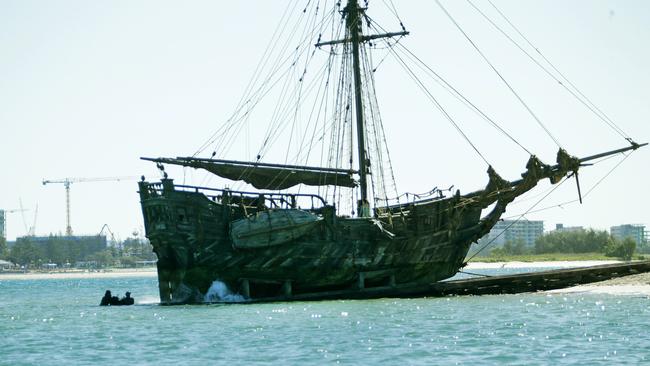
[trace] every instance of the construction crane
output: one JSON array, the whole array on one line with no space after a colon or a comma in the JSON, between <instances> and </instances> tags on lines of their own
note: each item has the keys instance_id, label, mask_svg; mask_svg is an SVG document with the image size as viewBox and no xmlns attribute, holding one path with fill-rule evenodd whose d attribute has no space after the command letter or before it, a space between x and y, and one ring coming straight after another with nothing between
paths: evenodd
<instances>
[{"instance_id":1,"label":"construction crane","mask_svg":"<svg viewBox=\"0 0 650 366\"><path fill-rule=\"evenodd\" d=\"M63 184L65 188L66 192L66 236L72 236L71 220L70 195L70 187L72 183L93 182L119 181L128 180L135 180L139 178L135 176L125 176L123 177L111 177L89 178L68 178L53 180L43 180L42 183L43 185L52 184Z\"/></svg>"},{"instance_id":2,"label":"construction crane","mask_svg":"<svg viewBox=\"0 0 650 366\"><path fill-rule=\"evenodd\" d=\"M6 209L0 210L0 211L4 211L6 213L13 213L18 212L29 211L29 209L24 209L20 208L22 209Z\"/></svg>"},{"instance_id":3,"label":"construction crane","mask_svg":"<svg viewBox=\"0 0 650 366\"><path fill-rule=\"evenodd\" d=\"M32 225L28 228L27 220L26 220L24 212L29 211L29 209L24 209L23 206L22 198L19 198L19 202L21 215L26 235L29 236L35 236L35 227L38 214L38 204L36 204L34 216Z\"/></svg>"},{"instance_id":4,"label":"construction crane","mask_svg":"<svg viewBox=\"0 0 650 366\"><path fill-rule=\"evenodd\" d=\"M38 205L36 205L33 219L32 224L27 231L27 236L35 236L35 232L37 219L38 215Z\"/></svg>"},{"instance_id":5,"label":"construction crane","mask_svg":"<svg viewBox=\"0 0 650 366\"><path fill-rule=\"evenodd\" d=\"M106 229L110 234L113 245L117 245L117 241L114 234L111 230L108 224L104 224L101 229L98 235L100 236L104 233L104 229Z\"/></svg>"}]
</instances>

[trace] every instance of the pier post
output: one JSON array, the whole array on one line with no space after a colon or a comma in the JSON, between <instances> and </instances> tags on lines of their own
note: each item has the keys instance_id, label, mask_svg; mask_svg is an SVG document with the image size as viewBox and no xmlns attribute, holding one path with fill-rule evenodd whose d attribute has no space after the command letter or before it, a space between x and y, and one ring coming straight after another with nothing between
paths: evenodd
<instances>
[{"instance_id":1,"label":"pier post","mask_svg":"<svg viewBox=\"0 0 650 366\"><path fill-rule=\"evenodd\" d=\"M358 275L358 279L357 288L360 289L364 289L365 287L365 273L363 272L359 272Z\"/></svg>"},{"instance_id":2,"label":"pier post","mask_svg":"<svg viewBox=\"0 0 650 366\"><path fill-rule=\"evenodd\" d=\"M282 294L286 297L291 297L292 295L292 287L291 280L285 280L282 286Z\"/></svg>"},{"instance_id":3,"label":"pier post","mask_svg":"<svg viewBox=\"0 0 650 366\"><path fill-rule=\"evenodd\" d=\"M395 274L391 274L389 277L389 281L388 285L391 287L395 287L396 285L396 283Z\"/></svg>"},{"instance_id":4,"label":"pier post","mask_svg":"<svg viewBox=\"0 0 650 366\"><path fill-rule=\"evenodd\" d=\"M248 279L241 279L240 282L241 280L240 288L242 296L243 296L246 298L250 298L250 284Z\"/></svg>"}]
</instances>

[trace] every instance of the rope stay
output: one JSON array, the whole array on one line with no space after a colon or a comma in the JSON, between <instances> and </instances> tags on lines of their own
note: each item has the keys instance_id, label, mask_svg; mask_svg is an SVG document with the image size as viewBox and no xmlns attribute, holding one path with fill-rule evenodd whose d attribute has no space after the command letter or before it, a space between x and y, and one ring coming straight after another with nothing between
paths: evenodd
<instances>
[{"instance_id":1,"label":"rope stay","mask_svg":"<svg viewBox=\"0 0 650 366\"><path fill-rule=\"evenodd\" d=\"M539 200L534 204L525 212L523 214L519 215L517 219L510 223L504 230L499 233L487 243L483 246L469 258L464 261L468 262L475 257L495 241L499 237L507 231L511 227L518 222L534 208L556 190L565 182L571 178L573 174L571 174L563 179L559 184L555 185L552 190L551 190Z\"/></svg>"},{"instance_id":2,"label":"rope stay","mask_svg":"<svg viewBox=\"0 0 650 366\"><path fill-rule=\"evenodd\" d=\"M497 75L515 97L522 105L546 133L556 144L558 147L563 148L559 142L548 129L534 112L509 83L481 50L472 40L469 36L440 2L439 0L435 0L437 4L450 20L479 54L483 59Z\"/></svg>"},{"instance_id":3,"label":"rope stay","mask_svg":"<svg viewBox=\"0 0 650 366\"><path fill-rule=\"evenodd\" d=\"M587 198L594 189L600 185L606 178L610 176L612 172L618 168L632 153L627 154L623 153L624 157L591 187L587 191L583 196L583 200ZM555 208L564 208L563 206L579 202L579 199L574 199L556 204L535 210L527 212L528 213L532 213L539 212ZM518 216L516 215L512 215L514 216L504 217L504 219L508 219ZM604 159L599 162L601 162L608 159ZM616 156L615 154L611 157Z\"/></svg>"},{"instance_id":4,"label":"rope stay","mask_svg":"<svg viewBox=\"0 0 650 366\"><path fill-rule=\"evenodd\" d=\"M469 0L467 0L475 9L505 36L550 76L604 123L610 127L615 132L628 142L632 142L630 136L624 132L621 128L598 107L557 68L518 28L506 16L491 0L487 0L490 4L499 14L515 31L560 77L562 80L557 78L544 67L527 52L481 11ZM572 87L572 91L566 84Z\"/></svg>"},{"instance_id":5,"label":"rope stay","mask_svg":"<svg viewBox=\"0 0 650 366\"><path fill-rule=\"evenodd\" d=\"M320 11L321 0L308 0L308 5L313 2L316 7L314 12L304 10L295 24L287 20L288 14L297 9L296 4L287 7L233 113L227 121L195 152L194 157L214 145L211 157L227 154L241 133L246 133L246 147L250 133L252 112L262 101L270 96L276 97L266 116L269 121L256 156L258 162L271 152L276 153L277 144L281 139L285 165L292 161L303 161L306 166L310 160L320 160L320 165L353 170L355 133L354 124L354 81L352 75L352 59L348 31L343 17L338 23L335 17L343 12L339 3L329 11ZM366 150L373 163L368 166L371 191L369 197L377 208L382 201L389 205L389 200L399 200L395 176L382 120L373 75L389 54L475 152L488 166L492 165L463 128L467 127L454 118L447 109L423 81L423 73L531 156L530 151L431 67L426 64L400 41L405 34L392 38L368 38L360 47L361 60L360 67L363 74L362 102L367 143ZM469 0L469 4L550 76L563 86L587 107L592 103L572 84L535 48L538 52L560 77L539 62ZM437 0L437 4L456 27L552 140L560 147L559 142L441 3ZM344 195L345 188L334 185L318 187L318 194L331 199L338 208L350 206L354 215L356 189ZM325 63L316 65L317 51L325 51L319 45L323 36L344 41L325 42L329 48ZM385 29L364 13L361 26L365 34ZM392 0L381 0L399 21L404 33L408 33L396 11ZM386 54L375 65L370 49L387 49ZM606 121L610 119L594 106L590 110ZM319 157L312 153L316 146L322 146ZM295 48L286 47L293 41L297 41ZM289 37L283 42L280 36L288 33ZM388 198L393 189L397 198ZM335 56L340 56L340 63L334 62ZM240 186L247 183L238 181L233 183ZM619 135L626 136L619 127ZM542 198L555 191L556 187ZM539 200L528 212L538 205Z\"/></svg>"},{"instance_id":6,"label":"rope stay","mask_svg":"<svg viewBox=\"0 0 650 366\"><path fill-rule=\"evenodd\" d=\"M371 175L371 179L373 186L373 199L376 207L382 206L381 201L387 207L389 203L388 193L390 189L396 196L398 191L393 167L389 149L381 115L381 111L377 97L375 80L373 76L379 66L390 53L386 53L379 63L375 65L370 48L377 49L378 43L370 43L362 49L362 53L365 55L363 69L366 83L365 88L367 101L364 105L368 107L369 113L366 113L367 117L366 123L371 127L368 129L369 135L369 147L374 149L368 153L374 156L373 161L377 162L369 167L374 171ZM378 33L383 31L382 27L367 15L367 19L368 29ZM386 49L390 49L404 37L401 36L395 40L388 38L381 39L381 42L385 43Z\"/></svg>"},{"instance_id":7,"label":"rope stay","mask_svg":"<svg viewBox=\"0 0 650 366\"><path fill-rule=\"evenodd\" d=\"M312 41L323 26L329 24L331 18L335 15L333 11L323 18L313 30L299 39L297 48L286 56L280 52L272 63L270 51L287 49L292 38L288 36L284 43L280 45L279 41L286 32L292 35L300 34L297 30L306 15L302 12L297 22L287 32L289 21L283 21L286 17L281 18L281 28L275 32L269 45L260 62L253 77L235 110L229 119L196 151L195 156L201 153L210 146L215 145L219 146L218 150L213 151L213 155L225 155L239 133L242 119L247 117L255 108L261 100L273 90L281 80L286 79L290 72L295 69L297 60L312 46ZM267 76L262 79L263 70L268 70ZM251 86L259 84L256 90ZM289 66L282 70L287 63ZM293 58L294 62L288 62Z\"/></svg>"},{"instance_id":8,"label":"rope stay","mask_svg":"<svg viewBox=\"0 0 650 366\"><path fill-rule=\"evenodd\" d=\"M404 51L406 56L415 61L420 69L429 74L430 77L444 89L458 100L468 107L468 108L494 127L496 129L507 137L524 151L530 155L534 155L533 154L495 121L473 103L437 72L427 65L411 51L400 43L398 48Z\"/></svg>"},{"instance_id":9,"label":"rope stay","mask_svg":"<svg viewBox=\"0 0 650 366\"><path fill-rule=\"evenodd\" d=\"M212 155L225 155L241 131L250 128L248 117L255 106L275 87L281 90L276 108L271 115L271 122L268 126L266 136L257 155L258 161L265 155L271 145L283 136L287 125L282 121L292 121L288 139L292 141L298 128L299 111L303 95L315 90L316 96L323 92L315 86L317 81L327 80L327 85L333 70L330 63L317 71L311 84L307 85L303 82L315 49L307 57L307 48L303 45L317 34L319 42L323 33L321 29L311 32L307 31L308 25L318 24L317 29L333 17L336 11L332 11L318 23L315 15L303 15L300 21L291 26L286 22L276 28L272 41L264 52L262 60L256 69L234 114L223 127L213 134L207 142L196 151L195 156L213 144L217 146ZM394 173L388 149L382 149L386 142L386 138L374 90L374 79L371 74L377 67L371 68L372 61L364 57L366 64L364 65L367 83L366 87L369 91L365 97L369 111L369 131L373 138L373 152L378 156L375 176L388 177L379 181L381 194L384 201L388 201L386 193L390 190L386 183L391 181L397 196ZM427 89L412 69L406 65L404 58L398 56L399 62L407 71L410 76L433 102L440 111L483 160L489 166L488 161L457 123L433 95ZM285 33L288 29L294 35L301 24L304 24L305 31L300 43L289 55L272 58L272 50L282 43L277 35ZM317 127L315 123L310 139L302 139L296 157L303 155L307 161L314 143L317 131L321 130L324 134L328 129L332 136L341 131L336 128ZM528 152L530 152L519 143L442 78L439 79L451 87L457 98L461 98L495 127ZM335 162L342 160L341 150L345 144L330 145L330 149L337 145L338 153L334 154L330 151L329 165L341 166ZM395 53L395 44L404 47L398 40L392 44L389 40L383 39L391 55ZM382 29L372 18L366 17L367 24L363 24L370 29ZM314 104L302 136L306 138L316 106ZM384 1L399 21L401 27L405 29L391 0L390 6ZM275 77L262 78L262 70L270 68ZM298 87L289 88L289 81L299 77ZM336 30L333 22L331 34L341 34L341 21ZM293 59L290 67L282 70L282 61ZM285 155L286 162L290 157L290 150L293 144L289 142ZM350 135L343 133L343 139L351 142ZM261 85L256 90L252 87L261 79ZM345 64L345 47L343 47L343 61L341 65ZM284 19L288 10L295 10L295 7L285 9ZM330 56L336 53L336 48L332 47ZM305 61L298 67L298 62L301 58ZM411 59L416 56L411 53L407 58ZM341 120L342 124L346 126L346 120ZM377 44L370 44L370 47L377 47ZM387 166L383 163L387 159ZM339 88L339 93L344 89ZM344 71L343 65L340 71ZM328 97L320 100L328 100ZM336 104L340 104L341 98ZM323 141L321 135L319 141Z\"/></svg>"},{"instance_id":10,"label":"rope stay","mask_svg":"<svg viewBox=\"0 0 650 366\"><path fill-rule=\"evenodd\" d=\"M395 56L394 54L399 51L403 51L405 57L407 57L414 62L415 65L437 83L451 95L465 105L466 107L474 112L500 132L509 138L513 142L531 156L533 154L495 121L473 103L450 83L438 73L434 70L398 40L394 45L388 44L389 54ZM387 32L387 30L379 27L380 32ZM387 38L384 42L388 43Z\"/></svg>"},{"instance_id":11,"label":"rope stay","mask_svg":"<svg viewBox=\"0 0 650 366\"><path fill-rule=\"evenodd\" d=\"M543 201L566 181L573 177L574 173L572 173L555 186L540 199L522 214L501 218L504 219L508 219L517 218L507 226L504 230L500 232L464 262L468 262L479 254L494 242L499 237L507 231L511 227L527 215L531 213L539 212L550 209L560 207L561 209L563 205L574 203L580 201L576 199L551 206L535 210L533 210L537 205ZM627 154L623 153L624 158L620 161L592 186L582 198L585 198L631 155L631 153Z\"/></svg>"},{"instance_id":12,"label":"rope stay","mask_svg":"<svg viewBox=\"0 0 650 366\"><path fill-rule=\"evenodd\" d=\"M250 94L253 87L257 82L271 55L270 51L276 48L277 43L280 39L279 35L283 33L283 31L289 23L286 19L293 14L297 4L296 3L292 9L289 3L284 11L278 24L271 37L271 40L268 44L253 74L232 114L221 127L214 132L197 150L193 156L197 156L210 146L218 139L228 132L236 122L236 119L242 110L251 100Z\"/></svg>"},{"instance_id":13,"label":"rope stay","mask_svg":"<svg viewBox=\"0 0 650 366\"><path fill-rule=\"evenodd\" d=\"M479 277L487 277L485 278L494 277L491 275L483 274L471 272L466 271L462 270L459 270L458 273L464 274L471 275Z\"/></svg>"},{"instance_id":14,"label":"rope stay","mask_svg":"<svg viewBox=\"0 0 650 366\"><path fill-rule=\"evenodd\" d=\"M465 140L479 156L488 166L491 165L466 134L460 127L454 119L449 115L445 109L432 94L426 87L413 71L405 62L399 55L395 54L396 59L398 60L400 64L407 72L407 73L416 84L434 104L445 118L446 118Z\"/></svg>"}]
</instances>

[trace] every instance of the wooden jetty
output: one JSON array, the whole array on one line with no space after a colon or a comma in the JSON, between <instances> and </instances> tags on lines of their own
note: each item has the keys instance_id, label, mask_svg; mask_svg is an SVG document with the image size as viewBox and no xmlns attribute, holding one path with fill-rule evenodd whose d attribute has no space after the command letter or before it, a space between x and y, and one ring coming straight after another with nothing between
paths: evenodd
<instances>
[{"instance_id":1,"label":"wooden jetty","mask_svg":"<svg viewBox=\"0 0 650 366\"><path fill-rule=\"evenodd\" d=\"M307 301L346 299L406 298L471 295L506 294L533 292L565 288L578 285L592 283L606 280L650 271L650 261L637 261L578 268L562 269L507 275L489 276L438 282L426 285L403 285L359 288L326 292L299 294L286 294L281 296L251 299L246 302Z\"/></svg>"}]
</instances>

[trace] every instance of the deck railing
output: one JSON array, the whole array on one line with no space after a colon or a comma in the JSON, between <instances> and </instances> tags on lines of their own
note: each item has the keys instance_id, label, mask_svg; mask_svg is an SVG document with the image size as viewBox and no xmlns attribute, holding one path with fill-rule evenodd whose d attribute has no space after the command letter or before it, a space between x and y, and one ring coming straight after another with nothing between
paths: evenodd
<instances>
[{"instance_id":1,"label":"deck railing","mask_svg":"<svg viewBox=\"0 0 650 366\"><path fill-rule=\"evenodd\" d=\"M186 185L174 185L173 188L177 191L200 193L212 201L217 203L241 205L252 207L276 209L299 208L313 210L321 208L328 204L321 196L315 194L297 193L261 192L254 192L234 190L226 188L217 188ZM147 183L148 192L154 193L161 196L165 190L164 183Z\"/></svg>"}]
</instances>

